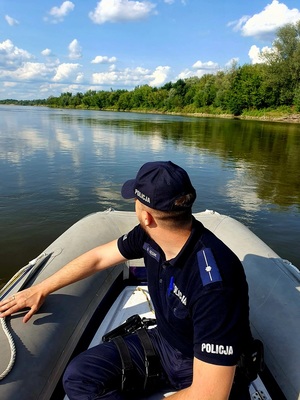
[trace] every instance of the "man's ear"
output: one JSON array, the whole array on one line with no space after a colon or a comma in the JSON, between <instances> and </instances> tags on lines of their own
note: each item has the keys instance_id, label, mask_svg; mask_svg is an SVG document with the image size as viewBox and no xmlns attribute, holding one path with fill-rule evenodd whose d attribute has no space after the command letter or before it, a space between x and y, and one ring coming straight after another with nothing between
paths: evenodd
<instances>
[{"instance_id":1,"label":"man's ear","mask_svg":"<svg viewBox=\"0 0 300 400\"><path fill-rule=\"evenodd\" d=\"M150 226L154 220L153 216L152 215L152 214L145 210L143 210L142 213L143 223L144 221L145 226Z\"/></svg>"}]
</instances>

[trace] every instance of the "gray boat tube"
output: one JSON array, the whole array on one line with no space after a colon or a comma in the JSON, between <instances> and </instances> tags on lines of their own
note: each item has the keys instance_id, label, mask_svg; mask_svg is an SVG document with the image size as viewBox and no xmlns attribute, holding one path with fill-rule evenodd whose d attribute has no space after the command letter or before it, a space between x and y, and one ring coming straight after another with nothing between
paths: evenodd
<instances>
[{"instance_id":1,"label":"gray boat tube","mask_svg":"<svg viewBox=\"0 0 300 400\"><path fill-rule=\"evenodd\" d=\"M122 281L127 278L130 262L101 272L91 277L62 289L50 295L39 311L27 324L23 324L22 319L23 311L6 319L16 347L16 360L12 370L0 383L0 400L10 400L16 398L24 400L49 400L73 352L96 310L100 308L108 294L117 281ZM300 400L300 349L298 337L300 330L300 272L280 257L246 227L232 218L212 212L194 214L204 225L218 236L238 255L244 266L249 286L251 326L255 337L259 338L264 342L266 363L273 377L288 400ZM26 273L24 277L28 286L45 279L77 256L96 246L116 238L130 230L137 222L135 213L110 210L89 215L72 226L48 247L43 253L50 255L29 281ZM0 346L1 350L0 373L5 369L9 362L11 354L10 347L5 334L0 329ZM17 284L22 287L22 277ZM7 295L11 296L14 291L10 290Z\"/></svg>"}]
</instances>

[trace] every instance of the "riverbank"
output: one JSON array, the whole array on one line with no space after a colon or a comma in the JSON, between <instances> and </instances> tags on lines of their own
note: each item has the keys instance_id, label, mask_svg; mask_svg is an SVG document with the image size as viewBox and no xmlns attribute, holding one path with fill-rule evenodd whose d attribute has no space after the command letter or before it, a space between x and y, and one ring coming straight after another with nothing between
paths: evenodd
<instances>
[{"instance_id":1,"label":"riverbank","mask_svg":"<svg viewBox=\"0 0 300 400\"><path fill-rule=\"evenodd\" d=\"M271 110L262 110L246 111L241 114L243 115L236 116L229 113L223 113L217 109L213 109L212 112L206 112L167 111L143 109L126 109L122 110L111 108L100 109L96 107L83 107L82 105L75 107L68 106L66 107L58 107L46 105L47 104L41 105L32 104L31 107L45 107L57 109L71 109L86 110L103 111L122 112L126 112L150 114L173 115L196 117L235 119L246 120L253 120L271 122L293 123L297 124L300 123L300 113L296 113L293 108L287 107ZM0 103L1 105L10 106L23 106L23 104L9 103ZM24 106L28 106L25 103Z\"/></svg>"},{"instance_id":2,"label":"riverbank","mask_svg":"<svg viewBox=\"0 0 300 400\"><path fill-rule=\"evenodd\" d=\"M267 112L260 116L256 115L250 115L246 113L242 115L238 116L234 116L233 114L212 113L198 112L194 113L178 112L166 112L168 111L163 112L154 110L153 111L145 110L126 110L123 112L131 112L151 114L174 115L195 117L217 118L233 119L248 120L253 120L271 122L296 123L294 124L300 123L300 113L279 113L275 111L271 111ZM108 111L117 111L115 110L105 110Z\"/></svg>"},{"instance_id":3,"label":"riverbank","mask_svg":"<svg viewBox=\"0 0 300 400\"><path fill-rule=\"evenodd\" d=\"M269 111L261 112L261 115L255 115L255 111L253 116L251 112L246 112L244 113L240 116L237 118L243 119L267 121L276 122L298 123L300 123L300 113L296 113L293 109L284 108L283 110L279 109L277 110L273 110Z\"/></svg>"},{"instance_id":4,"label":"riverbank","mask_svg":"<svg viewBox=\"0 0 300 400\"><path fill-rule=\"evenodd\" d=\"M148 114L175 115L182 116L196 117L203 118L203 117L210 118L221 118L230 119L251 120L271 122L296 123L294 124L300 123L300 113L294 112L294 108L286 107L281 107L277 109L271 110L262 110L244 111L241 115L237 116L229 113L223 113L218 109L212 109L210 113L209 111L202 112L199 110L198 112L176 111L163 111L159 110L139 109L133 109L117 110L113 108L106 109L90 108L84 108L81 106L77 109L84 109L104 111L141 113Z\"/></svg>"},{"instance_id":5,"label":"riverbank","mask_svg":"<svg viewBox=\"0 0 300 400\"><path fill-rule=\"evenodd\" d=\"M300 114L289 114L291 115L276 116L278 117L270 116L256 117L246 116L244 117L242 116L238 118L242 119L249 119L265 121L278 122L296 123L300 123Z\"/></svg>"},{"instance_id":6,"label":"riverbank","mask_svg":"<svg viewBox=\"0 0 300 400\"><path fill-rule=\"evenodd\" d=\"M193 113L189 112L169 111L165 111L142 109L118 110L111 108L105 109L91 108L93 107L87 108L79 107L75 109L101 111L123 112L149 114L180 116L198 117L201 118L217 118L232 119L249 120L253 120L271 122L296 123L294 124L300 123L300 113L289 113L277 111L267 111L260 115L255 115L244 113L242 115L236 116L232 114L222 113L195 112ZM65 107L69 109L71 107Z\"/></svg>"},{"instance_id":7,"label":"riverbank","mask_svg":"<svg viewBox=\"0 0 300 400\"><path fill-rule=\"evenodd\" d=\"M246 120L251 120L264 121L275 122L296 123L300 123L300 114L287 114L289 115L276 116L268 115L260 116L241 115L243 116L223 115L218 115L218 117L224 118L228 118ZM211 115L211 114L208 116L215 117L217 116L215 115Z\"/></svg>"}]
</instances>

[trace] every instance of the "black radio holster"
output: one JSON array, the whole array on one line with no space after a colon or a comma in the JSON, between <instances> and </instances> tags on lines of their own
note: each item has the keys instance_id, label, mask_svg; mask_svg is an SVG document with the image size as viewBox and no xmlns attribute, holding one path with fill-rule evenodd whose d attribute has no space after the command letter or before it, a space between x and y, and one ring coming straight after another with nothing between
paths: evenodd
<instances>
[{"instance_id":1,"label":"black radio holster","mask_svg":"<svg viewBox=\"0 0 300 400\"><path fill-rule=\"evenodd\" d=\"M103 336L102 341L112 341L117 347L122 363L122 367L121 390L126 392L142 388L137 388L135 369L126 342L123 337L131 333L137 333L144 350L145 360L144 364L145 366L145 377L144 384L142 389L154 388L161 373L161 369L159 356L156 353L148 334L147 329L150 325L156 325L156 319L150 319L142 318L138 315L134 315L129 318L121 325Z\"/></svg>"}]
</instances>

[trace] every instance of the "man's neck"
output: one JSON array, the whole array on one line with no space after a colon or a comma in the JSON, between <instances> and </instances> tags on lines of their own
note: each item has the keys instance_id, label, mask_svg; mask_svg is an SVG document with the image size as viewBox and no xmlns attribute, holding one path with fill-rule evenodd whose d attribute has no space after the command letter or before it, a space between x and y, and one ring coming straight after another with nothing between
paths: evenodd
<instances>
[{"instance_id":1,"label":"man's neck","mask_svg":"<svg viewBox=\"0 0 300 400\"><path fill-rule=\"evenodd\" d=\"M191 233L191 226L184 229L177 229L175 230L165 229L161 227L157 227L154 232L151 232L151 236L154 241L161 247L165 254L166 260L170 260L176 257L179 253L187 241Z\"/></svg>"}]
</instances>

